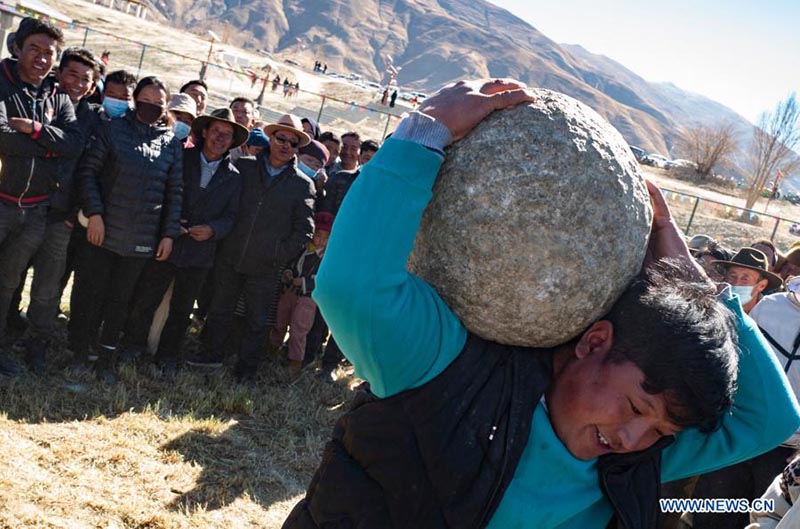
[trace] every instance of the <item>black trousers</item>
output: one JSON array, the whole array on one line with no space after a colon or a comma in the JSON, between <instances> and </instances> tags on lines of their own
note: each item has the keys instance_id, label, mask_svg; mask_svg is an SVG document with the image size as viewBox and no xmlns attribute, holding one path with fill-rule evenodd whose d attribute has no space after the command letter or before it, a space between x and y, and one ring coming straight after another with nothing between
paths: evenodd
<instances>
[{"instance_id":1,"label":"black trousers","mask_svg":"<svg viewBox=\"0 0 800 529\"><path fill-rule=\"evenodd\" d=\"M201 291L208 269L191 267L180 268L171 263L152 260L147 263L139 279L131 305L130 312L125 328L125 343L144 349L147 344L147 340L153 317L170 285L174 281L173 293L170 301L168 318L162 331L156 358L160 361L177 361L180 356L180 347L189 324L194 303Z\"/></svg>"},{"instance_id":2,"label":"black trousers","mask_svg":"<svg viewBox=\"0 0 800 529\"><path fill-rule=\"evenodd\" d=\"M91 346L97 339L98 326L103 323L98 344L115 349L128 315L129 305L140 274L149 260L149 258L123 256L91 244L81 245L70 303L69 341L74 352L80 356L87 354Z\"/></svg>"},{"instance_id":3,"label":"black trousers","mask_svg":"<svg viewBox=\"0 0 800 529\"><path fill-rule=\"evenodd\" d=\"M254 375L263 359L269 329L267 321L271 302L277 294L276 270L267 270L257 275L243 274L236 271L233 264L223 259L215 264L213 279L213 296L206 322L204 334L205 347L212 354L222 357L225 343L232 325L235 310L240 294L244 293L246 325L238 353L238 361L234 372L239 377Z\"/></svg>"},{"instance_id":4,"label":"black trousers","mask_svg":"<svg viewBox=\"0 0 800 529\"><path fill-rule=\"evenodd\" d=\"M314 323L307 336L306 351L304 362L311 362L322 356L322 346L324 341L328 334L328 326L317 307Z\"/></svg>"},{"instance_id":5,"label":"black trousers","mask_svg":"<svg viewBox=\"0 0 800 529\"><path fill-rule=\"evenodd\" d=\"M341 361L344 360L344 356L335 340L334 336L331 334L325 349L322 359L321 366L323 370L331 370L338 366Z\"/></svg>"}]
</instances>

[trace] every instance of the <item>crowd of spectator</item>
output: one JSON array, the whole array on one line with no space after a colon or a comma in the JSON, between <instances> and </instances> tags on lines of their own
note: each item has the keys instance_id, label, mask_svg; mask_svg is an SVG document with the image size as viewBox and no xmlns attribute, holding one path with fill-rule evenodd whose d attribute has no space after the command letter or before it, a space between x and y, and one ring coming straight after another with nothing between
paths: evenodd
<instances>
[{"instance_id":1,"label":"crowd of spectator","mask_svg":"<svg viewBox=\"0 0 800 529\"><path fill-rule=\"evenodd\" d=\"M352 131L341 136L321 129L314 120L286 114L275 123L262 122L254 100L237 96L224 108L208 109L208 87L202 79L189 80L175 92L156 76L137 79L124 69L105 73L107 64L83 48L66 48L61 30L44 21L26 17L9 40L12 56L1 62L0 83L0 372L14 377L26 371L43 376L48 372L50 353L60 342L58 323L62 295L72 276L67 328L70 376L96 376L107 384L115 383L119 362L154 362L167 377L185 366L216 368L230 364L238 381L255 384L260 364L269 351L284 358L292 377L323 352L328 330L312 299L315 278L336 213L360 169L380 147ZM342 358L332 339L322 375L328 375ZM30 269L33 273L28 311L20 311L21 289ZM201 330L198 346L186 353L185 340L193 319ZM275 77L273 91L282 84L287 97L300 86Z\"/></svg>"}]
</instances>

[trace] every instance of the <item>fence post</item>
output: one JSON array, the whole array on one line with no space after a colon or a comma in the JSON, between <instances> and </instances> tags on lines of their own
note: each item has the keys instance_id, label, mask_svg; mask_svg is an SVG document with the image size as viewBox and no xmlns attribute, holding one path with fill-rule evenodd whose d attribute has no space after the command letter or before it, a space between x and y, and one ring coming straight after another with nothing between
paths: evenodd
<instances>
[{"instance_id":1,"label":"fence post","mask_svg":"<svg viewBox=\"0 0 800 529\"><path fill-rule=\"evenodd\" d=\"M326 95L322 95L321 105L318 113L317 120L316 120L318 124L321 124L321 119L326 100Z\"/></svg>"},{"instance_id":2,"label":"fence post","mask_svg":"<svg viewBox=\"0 0 800 529\"><path fill-rule=\"evenodd\" d=\"M385 141L392 115L393 114L387 113L387 116L386 125L384 129L383 136L381 142Z\"/></svg>"},{"instance_id":3,"label":"fence post","mask_svg":"<svg viewBox=\"0 0 800 529\"><path fill-rule=\"evenodd\" d=\"M137 70L136 78L139 79L143 62L144 57L147 46L148 45L142 44L141 43L142 49L142 50Z\"/></svg>"},{"instance_id":4,"label":"fence post","mask_svg":"<svg viewBox=\"0 0 800 529\"><path fill-rule=\"evenodd\" d=\"M83 39L82 47L85 48L87 47L87 42L90 29L89 27L86 27Z\"/></svg>"},{"instance_id":5,"label":"fence post","mask_svg":"<svg viewBox=\"0 0 800 529\"><path fill-rule=\"evenodd\" d=\"M774 241L781 219L782 218L776 218L775 226L774 227L770 237L770 241Z\"/></svg>"},{"instance_id":6,"label":"fence post","mask_svg":"<svg viewBox=\"0 0 800 529\"><path fill-rule=\"evenodd\" d=\"M690 234L690 230L693 220L694 217L700 201L700 197L696 197L695 203L693 208L689 219L685 230L685 234L688 235Z\"/></svg>"}]
</instances>

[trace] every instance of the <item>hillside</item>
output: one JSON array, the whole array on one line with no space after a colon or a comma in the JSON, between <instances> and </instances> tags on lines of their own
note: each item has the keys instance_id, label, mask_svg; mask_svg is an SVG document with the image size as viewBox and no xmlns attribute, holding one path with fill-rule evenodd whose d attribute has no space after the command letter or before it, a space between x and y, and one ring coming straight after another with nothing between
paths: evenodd
<instances>
[{"instance_id":1,"label":"hillside","mask_svg":"<svg viewBox=\"0 0 800 529\"><path fill-rule=\"evenodd\" d=\"M401 70L397 80L402 87L433 90L445 83L465 77L516 77L530 84L564 92L590 105L615 125L629 141L652 151L671 153L682 126L695 123L715 123L724 118L737 122L743 131L748 131L751 124L731 110L705 97L683 91L673 85L649 83L613 60L590 53L578 46L560 45L509 12L482 0L282 0L160 0L156 6L170 23L197 32L212 29L227 35L231 42L249 48L260 48L309 65L318 59L324 60L332 71L356 72L372 79L381 80L387 54Z\"/></svg>"}]
</instances>

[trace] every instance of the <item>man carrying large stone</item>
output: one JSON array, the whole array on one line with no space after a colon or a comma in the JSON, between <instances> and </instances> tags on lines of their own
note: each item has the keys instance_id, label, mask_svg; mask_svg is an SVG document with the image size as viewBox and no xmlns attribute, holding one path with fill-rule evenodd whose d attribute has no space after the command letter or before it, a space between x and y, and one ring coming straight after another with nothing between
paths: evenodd
<instances>
[{"instance_id":1,"label":"man carrying large stone","mask_svg":"<svg viewBox=\"0 0 800 529\"><path fill-rule=\"evenodd\" d=\"M337 217L314 296L340 345L370 389L338 423L305 499L298 504L283 526L290 529L333 527L505 527L605 529L614 514L627 529L652 527L658 507L658 484L735 463L778 445L800 425L800 410L766 344L728 291L717 297L716 289L694 263L659 190L650 186L654 212L646 266L607 313L566 344L543 349L504 345L471 334L431 285L407 271L408 258L444 156L444 146L463 137L494 111L533 101L532 94L514 81L459 82L442 90L405 119L364 170ZM489 296L509 296L500 290Z\"/></svg>"},{"instance_id":2,"label":"man carrying large stone","mask_svg":"<svg viewBox=\"0 0 800 529\"><path fill-rule=\"evenodd\" d=\"M297 168L297 153L299 148L308 144L310 140L297 116L284 114L277 123L266 127L265 132L270 136L270 145L256 157L242 157L237 164L242 176L242 190L238 217L230 236L221 244L213 275L213 296L206 323L205 356L188 361L189 365L214 367L222 365L224 345L240 293L244 293L246 312L246 327L238 355L235 374L240 381L254 382L261 361L268 334L267 320L270 304L277 294L279 272L294 258L303 252L314 231L313 223L315 192L313 182Z\"/></svg>"},{"instance_id":3,"label":"man carrying large stone","mask_svg":"<svg viewBox=\"0 0 800 529\"><path fill-rule=\"evenodd\" d=\"M50 196L56 190L59 170L62 160L79 156L83 146L82 136L78 128L73 107L67 94L57 92L54 80L50 75L63 41L63 33L50 23L31 18L24 18L15 33L13 48L17 60L6 59L0 63L0 347L4 339L7 316L14 293L19 283L20 275L43 240ZM0 373L14 374L19 372L19 368L0 353Z\"/></svg>"}]
</instances>

